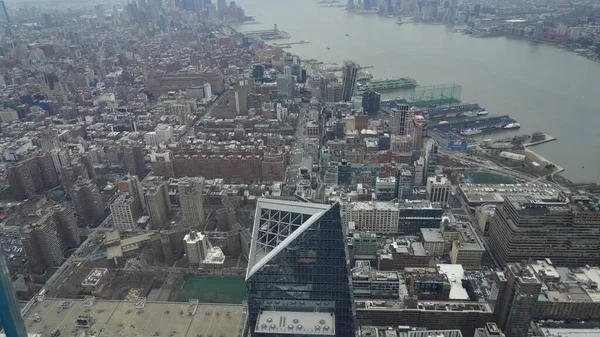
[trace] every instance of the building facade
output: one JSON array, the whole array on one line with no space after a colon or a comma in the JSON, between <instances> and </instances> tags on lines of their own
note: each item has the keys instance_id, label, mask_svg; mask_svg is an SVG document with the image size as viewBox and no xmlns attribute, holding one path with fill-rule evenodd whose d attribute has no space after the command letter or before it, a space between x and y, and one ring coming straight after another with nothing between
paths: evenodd
<instances>
[{"instance_id":1,"label":"building facade","mask_svg":"<svg viewBox=\"0 0 600 337\"><path fill-rule=\"evenodd\" d=\"M329 205L282 201L271 199L258 199L253 230L250 257L246 277L248 300L248 320L250 335L254 337L270 336L277 331L288 331L290 323L295 335L304 335L316 330L329 332L333 336L353 336L355 332L352 295L349 280L350 276L339 204ZM288 322L282 326L281 319Z\"/></svg>"}]
</instances>

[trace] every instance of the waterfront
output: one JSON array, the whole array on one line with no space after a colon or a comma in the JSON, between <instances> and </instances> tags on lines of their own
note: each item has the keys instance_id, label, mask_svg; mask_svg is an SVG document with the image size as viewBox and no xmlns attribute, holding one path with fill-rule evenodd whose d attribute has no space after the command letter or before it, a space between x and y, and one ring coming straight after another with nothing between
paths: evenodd
<instances>
[{"instance_id":1,"label":"waterfront","mask_svg":"<svg viewBox=\"0 0 600 337\"><path fill-rule=\"evenodd\" d=\"M364 65L375 65L369 71L377 78L397 76L414 77L421 86L454 82L462 85L462 101L477 102L493 114L509 115L521 123L522 129L481 136L476 138L501 138L540 131L554 135L558 141L536 146L535 151L566 169L563 176L574 181L597 181L600 174L600 135L595 131L600 123L600 102L597 98L597 88L600 75L600 64L559 48L505 37L479 39L453 32L456 26L413 24L396 25L395 20L371 15L358 15L347 13L340 8L321 8L317 1L300 2L289 0L239 0L238 4L245 8L248 15L254 16L261 24L242 26L241 30L267 29L276 24L292 36L291 41L308 40L309 44L293 45L288 51L307 59L313 58L326 62L340 62L346 59L353 59ZM389 93L387 98L398 93Z\"/></svg>"}]
</instances>

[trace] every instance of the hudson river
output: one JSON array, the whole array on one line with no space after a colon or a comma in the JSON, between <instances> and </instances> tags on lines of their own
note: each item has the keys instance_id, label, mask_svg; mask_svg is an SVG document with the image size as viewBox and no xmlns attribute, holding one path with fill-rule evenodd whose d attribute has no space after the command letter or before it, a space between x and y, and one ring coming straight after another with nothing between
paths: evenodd
<instances>
[{"instance_id":1,"label":"hudson river","mask_svg":"<svg viewBox=\"0 0 600 337\"><path fill-rule=\"evenodd\" d=\"M274 23L292 35L288 42L306 40L311 42L286 50L305 59L317 59L324 62L341 62L348 59L355 60L364 66L374 65L369 71L377 78L397 76L414 77L420 85L455 83L462 85L462 102L478 103L492 114L508 114L521 123L522 129L496 133L482 138L500 138L540 131L550 134L559 140L531 148L536 152L566 169L563 176L577 182L589 181L600 182L600 65L576 54L552 46L505 38L474 38L457 33L452 26L411 23L396 25L395 19L369 15L358 15L345 12L343 8L324 8L315 0L239 0L235 2L246 10L246 15L253 16L260 23L240 26L240 30L272 29Z\"/></svg>"}]
</instances>

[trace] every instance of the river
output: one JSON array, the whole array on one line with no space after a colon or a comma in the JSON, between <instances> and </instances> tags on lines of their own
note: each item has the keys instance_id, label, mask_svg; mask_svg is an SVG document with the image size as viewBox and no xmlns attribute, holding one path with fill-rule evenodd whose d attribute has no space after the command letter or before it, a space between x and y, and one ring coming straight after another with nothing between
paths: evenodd
<instances>
[{"instance_id":1,"label":"river","mask_svg":"<svg viewBox=\"0 0 600 337\"><path fill-rule=\"evenodd\" d=\"M363 65L374 65L369 71L376 77L406 76L415 78L420 85L455 83L462 85L462 102L478 103L492 114L508 114L521 123L522 129L502 132L484 138L504 137L541 131L556 137L557 141L533 147L536 152L566 169L563 175L572 181L600 181L600 91L600 64L557 47L501 37L491 38L475 38L453 32L456 27L415 23L396 24L395 19L369 15L358 15L345 12L343 8L324 8L315 0L239 0L235 2L245 9L247 15L252 16L260 23L240 26L240 30L270 29L275 24L292 35L288 42L308 40L308 44L294 45L289 51L305 59L313 58L325 62L341 62L348 59L354 60Z\"/></svg>"}]
</instances>

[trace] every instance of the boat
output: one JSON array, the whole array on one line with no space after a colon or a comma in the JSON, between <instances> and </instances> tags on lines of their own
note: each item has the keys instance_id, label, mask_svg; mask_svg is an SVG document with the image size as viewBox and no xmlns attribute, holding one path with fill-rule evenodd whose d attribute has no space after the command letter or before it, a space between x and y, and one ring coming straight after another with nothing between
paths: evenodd
<instances>
[{"instance_id":1,"label":"boat","mask_svg":"<svg viewBox=\"0 0 600 337\"><path fill-rule=\"evenodd\" d=\"M327 49L330 50L330 47L328 45Z\"/></svg>"},{"instance_id":2,"label":"boat","mask_svg":"<svg viewBox=\"0 0 600 337\"><path fill-rule=\"evenodd\" d=\"M345 36L349 36L350 35L346 33Z\"/></svg>"},{"instance_id":3,"label":"boat","mask_svg":"<svg viewBox=\"0 0 600 337\"><path fill-rule=\"evenodd\" d=\"M489 112L485 110L482 110L476 113L478 114L476 115L480 116L484 116L489 114Z\"/></svg>"},{"instance_id":4,"label":"boat","mask_svg":"<svg viewBox=\"0 0 600 337\"><path fill-rule=\"evenodd\" d=\"M441 121L437 124L440 125L449 124L449 122L447 121Z\"/></svg>"},{"instance_id":5,"label":"boat","mask_svg":"<svg viewBox=\"0 0 600 337\"><path fill-rule=\"evenodd\" d=\"M469 117L473 117L478 116L476 115L478 114L473 111L468 111L464 113L464 116Z\"/></svg>"},{"instance_id":6,"label":"boat","mask_svg":"<svg viewBox=\"0 0 600 337\"><path fill-rule=\"evenodd\" d=\"M481 134L483 131L480 129L468 129L461 132L461 135L468 136L472 135Z\"/></svg>"},{"instance_id":7,"label":"boat","mask_svg":"<svg viewBox=\"0 0 600 337\"><path fill-rule=\"evenodd\" d=\"M502 127L505 129L510 129L521 128L520 123L516 122L512 123L510 123Z\"/></svg>"},{"instance_id":8,"label":"boat","mask_svg":"<svg viewBox=\"0 0 600 337\"><path fill-rule=\"evenodd\" d=\"M373 79L367 82L361 84L364 90L368 89L378 91L390 90L404 88L413 88L418 86L416 80L412 78L402 77L392 77L394 78L378 79Z\"/></svg>"}]
</instances>

